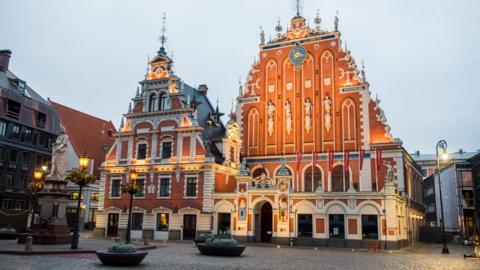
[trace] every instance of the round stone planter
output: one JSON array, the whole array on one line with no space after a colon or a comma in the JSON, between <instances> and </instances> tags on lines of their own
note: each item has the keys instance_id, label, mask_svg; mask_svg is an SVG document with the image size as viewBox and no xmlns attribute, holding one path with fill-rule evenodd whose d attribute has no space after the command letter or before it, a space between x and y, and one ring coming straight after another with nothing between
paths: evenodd
<instances>
[{"instance_id":1,"label":"round stone planter","mask_svg":"<svg viewBox=\"0 0 480 270\"><path fill-rule=\"evenodd\" d=\"M95 252L99 259L104 265L117 266L134 266L140 264L149 252L136 250L135 252L127 253L114 252L110 252L107 250L99 250Z\"/></svg>"},{"instance_id":2,"label":"round stone planter","mask_svg":"<svg viewBox=\"0 0 480 270\"><path fill-rule=\"evenodd\" d=\"M246 247L241 245L235 246L210 245L206 245L203 243L197 243L197 248L199 249L200 253L204 255L217 256L239 256L242 254Z\"/></svg>"}]
</instances>

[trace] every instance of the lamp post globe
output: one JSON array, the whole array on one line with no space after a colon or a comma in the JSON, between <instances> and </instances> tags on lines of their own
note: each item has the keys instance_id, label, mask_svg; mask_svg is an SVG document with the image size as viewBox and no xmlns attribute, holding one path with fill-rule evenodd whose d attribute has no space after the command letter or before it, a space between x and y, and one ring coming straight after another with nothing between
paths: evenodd
<instances>
[{"instance_id":1,"label":"lamp post globe","mask_svg":"<svg viewBox=\"0 0 480 270\"><path fill-rule=\"evenodd\" d=\"M441 214L442 236L442 254L450 254L447 244L447 237L445 229L444 212L442 192L442 185L440 177L440 159L445 162L449 159L447 148L447 142L444 140L440 140L436 145L436 160L437 170L436 170L438 178L439 187L440 207ZM439 153L439 150L441 150L441 153Z\"/></svg>"}]
</instances>

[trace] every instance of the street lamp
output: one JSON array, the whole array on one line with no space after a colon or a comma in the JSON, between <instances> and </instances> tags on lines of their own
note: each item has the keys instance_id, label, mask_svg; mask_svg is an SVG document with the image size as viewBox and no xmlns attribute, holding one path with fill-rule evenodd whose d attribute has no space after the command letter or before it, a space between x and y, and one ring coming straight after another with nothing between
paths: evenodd
<instances>
[{"instance_id":1,"label":"street lamp","mask_svg":"<svg viewBox=\"0 0 480 270\"><path fill-rule=\"evenodd\" d=\"M34 182L33 182L29 184L29 189L32 195L33 195L32 201L32 216L30 226L31 229L34 224L34 220L37 206L36 205L37 197L37 193L41 191L42 190L44 186L44 182L42 180L44 172L41 170L35 170L34 173Z\"/></svg>"},{"instance_id":2,"label":"street lamp","mask_svg":"<svg viewBox=\"0 0 480 270\"><path fill-rule=\"evenodd\" d=\"M442 187L440 179L440 157L443 161L447 161L448 159L447 142L444 140L440 140L436 145L436 159L437 171L439 186L439 192L441 211L442 233L442 254L450 254L449 250L447 246L447 242L445 228L444 213L443 206ZM439 150L443 151L439 155Z\"/></svg>"},{"instance_id":3,"label":"street lamp","mask_svg":"<svg viewBox=\"0 0 480 270\"><path fill-rule=\"evenodd\" d=\"M134 168L133 167L130 171L129 176L130 182L125 185L123 189L123 192L127 192L130 194L129 209L127 227L126 235L125 239L125 243L128 244L130 243L131 233L131 229L132 209L133 197L138 191L139 193L139 186L136 185L136 181L138 177L138 174Z\"/></svg>"},{"instance_id":4,"label":"street lamp","mask_svg":"<svg viewBox=\"0 0 480 270\"><path fill-rule=\"evenodd\" d=\"M75 168L67 172L66 179L78 185L79 189L77 201L76 218L74 225L74 229L72 238L71 249L78 249L79 237L79 232L80 216L82 193L83 187L96 181L96 177L90 174L86 170L88 166L90 158L85 154L79 158L79 168Z\"/></svg>"}]
</instances>

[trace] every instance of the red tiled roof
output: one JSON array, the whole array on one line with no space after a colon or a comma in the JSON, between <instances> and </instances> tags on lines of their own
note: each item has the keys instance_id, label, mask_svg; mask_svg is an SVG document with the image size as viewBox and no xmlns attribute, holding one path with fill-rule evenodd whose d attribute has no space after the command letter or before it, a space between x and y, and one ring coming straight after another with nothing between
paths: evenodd
<instances>
[{"instance_id":1,"label":"red tiled roof","mask_svg":"<svg viewBox=\"0 0 480 270\"><path fill-rule=\"evenodd\" d=\"M114 134L116 130L111 121L108 121L98 118L49 100L53 107L58 111L61 124L62 124L78 157L82 156L86 152L88 156L94 160L94 165L93 172L99 179L100 175L98 168L104 160L104 155L101 148L104 143L110 149L116 139L108 134L110 129Z\"/></svg>"}]
</instances>

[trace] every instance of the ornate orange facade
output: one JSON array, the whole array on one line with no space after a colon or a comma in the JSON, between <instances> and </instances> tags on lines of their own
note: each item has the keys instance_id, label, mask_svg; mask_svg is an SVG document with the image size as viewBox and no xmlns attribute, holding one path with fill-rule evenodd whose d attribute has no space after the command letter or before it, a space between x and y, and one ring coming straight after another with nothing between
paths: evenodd
<instances>
[{"instance_id":1,"label":"ornate orange facade","mask_svg":"<svg viewBox=\"0 0 480 270\"><path fill-rule=\"evenodd\" d=\"M333 31L325 31L320 26L320 17L315 18L316 28L309 28L304 17L297 14L291 21L287 31L283 32L280 24L276 27L277 35L273 40L266 42L262 31L258 60L252 66L237 99L236 119L240 127L243 158L242 166L237 177L237 186L227 189L216 186L216 213L236 212L231 216L237 226L231 230L238 238L250 241L310 243L322 245L360 246L373 239L388 243L389 249L407 245L410 236L415 238L414 225L420 221L411 219L412 213L419 217L422 210L421 197L421 179L418 168L404 149L400 140L392 137L384 112L379 106L380 100L371 98L363 67L359 69L349 50L342 48L337 16ZM380 224L385 224L383 232Z\"/></svg>"}]
</instances>

